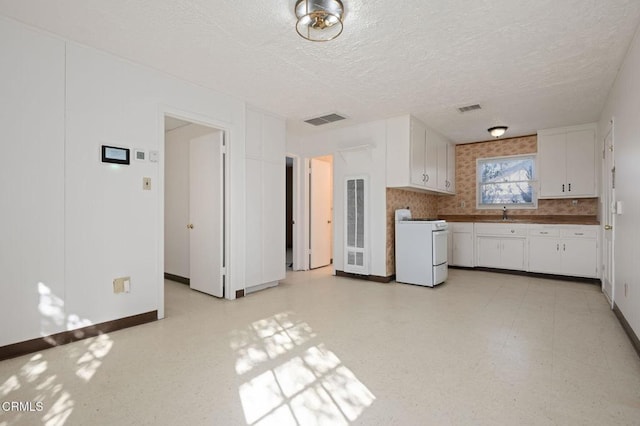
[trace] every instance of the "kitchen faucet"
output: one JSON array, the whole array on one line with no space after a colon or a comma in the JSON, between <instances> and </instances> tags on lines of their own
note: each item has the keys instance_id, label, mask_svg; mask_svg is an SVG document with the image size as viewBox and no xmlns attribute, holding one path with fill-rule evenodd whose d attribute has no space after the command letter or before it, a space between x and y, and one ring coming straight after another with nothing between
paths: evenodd
<instances>
[{"instance_id":1,"label":"kitchen faucet","mask_svg":"<svg viewBox=\"0 0 640 426\"><path fill-rule=\"evenodd\" d=\"M506 206L503 206L502 220L508 220L507 211Z\"/></svg>"}]
</instances>

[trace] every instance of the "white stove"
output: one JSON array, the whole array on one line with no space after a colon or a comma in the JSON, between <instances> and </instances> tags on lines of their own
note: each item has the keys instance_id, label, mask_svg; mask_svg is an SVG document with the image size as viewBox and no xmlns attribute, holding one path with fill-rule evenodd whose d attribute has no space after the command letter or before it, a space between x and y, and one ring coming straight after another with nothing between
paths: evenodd
<instances>
[{"instance_id":1,"label":"white stove","mask_svg":"<svg viewBox=\"0 0 640 426\"><path fill-rule=\"evenodd\" d=\"M400 209L395 211L395 247L396 281L398 282L432 287L445 281L448 275L447 250L447 243L448 225L445 220L429 219L413 219L409 209Z\"/></svg>"}]
</instances>

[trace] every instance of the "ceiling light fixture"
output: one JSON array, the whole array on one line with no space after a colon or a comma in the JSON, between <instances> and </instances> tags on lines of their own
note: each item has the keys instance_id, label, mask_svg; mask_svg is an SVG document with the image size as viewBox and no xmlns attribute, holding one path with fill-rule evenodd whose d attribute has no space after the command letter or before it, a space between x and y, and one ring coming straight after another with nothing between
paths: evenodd
<instances>
[{"instance_id":1,"label":"ceiling light fixture","mask_svg":"<svg viewBox=\"0 0 640 426\"><path fill-rule=\"evenodd\" d=\"M343 25L342 21L344 10L342 1L338 0L298 0L295 7L295 11L297 19L296 30L301 37L311 41L329 41L339 36L343 29Z\"/></svg>"},{"instance_id":2,"label":"ceiling light fixture","mask_svg":"<svg viewBox=\"0 0 640 426\"><path fill-rule=\"evenodd\" d=\"M488 131L493 137L498 138L504 134L508 128L507 126L497 126L487 129Z\"/></svg>"}]
</instances>

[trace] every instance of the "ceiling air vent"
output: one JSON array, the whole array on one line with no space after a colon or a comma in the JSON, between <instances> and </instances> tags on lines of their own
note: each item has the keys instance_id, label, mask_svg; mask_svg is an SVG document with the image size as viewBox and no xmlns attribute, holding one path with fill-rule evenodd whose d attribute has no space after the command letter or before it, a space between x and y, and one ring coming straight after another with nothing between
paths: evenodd
<instances>
[{"instance_id":1,"label":"ceiling air vent","mask_svg":"<svg viewBox=\"0 0 640 426\"><path fill-rule=\"evenodd\" d=\"M331 113L323 116L305 120L305 122L311 124L315 126L318 126L338 121L343 120L347 117L345 117L335 113Z\"/></svg>"},{"instance_id":2,"label":"ceiling air vent","mask_svg":"<svg viewBox=\"0 0 640 426\"><path fill-rule=\"evenodd\" d=\"M481 106L478 104L473 104L475 105L470 105L462 107L459 107L458 109L460 113L463 113L475 110L477 110L481 109Z\"/></svg>"}]
</instances>

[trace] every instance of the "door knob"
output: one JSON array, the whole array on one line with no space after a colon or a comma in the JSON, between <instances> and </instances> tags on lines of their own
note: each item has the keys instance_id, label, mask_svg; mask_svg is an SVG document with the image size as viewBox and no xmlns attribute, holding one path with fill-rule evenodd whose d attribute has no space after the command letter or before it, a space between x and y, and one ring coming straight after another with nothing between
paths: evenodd
<instances>
[{"instance_id":1,"label":"door knob","mask_svg":"<svg viewBox=\"0 0 640 426\"><path fill-rule=\"evenodd\" d=\"M605 225L604 228L604 230L612 230L613 228L613 226L609 225Z\"/></svg>"},{"instance_id":2,"label":"door knob","mask_svg":"<svg viewBox=\"0 0 640 426\"><path fill-rule=\"evenodd\" d=\"M194 227L194 225L192 224L188 224L187 227L189 229L193 229Z\"/></svg>"}]
</instances>

